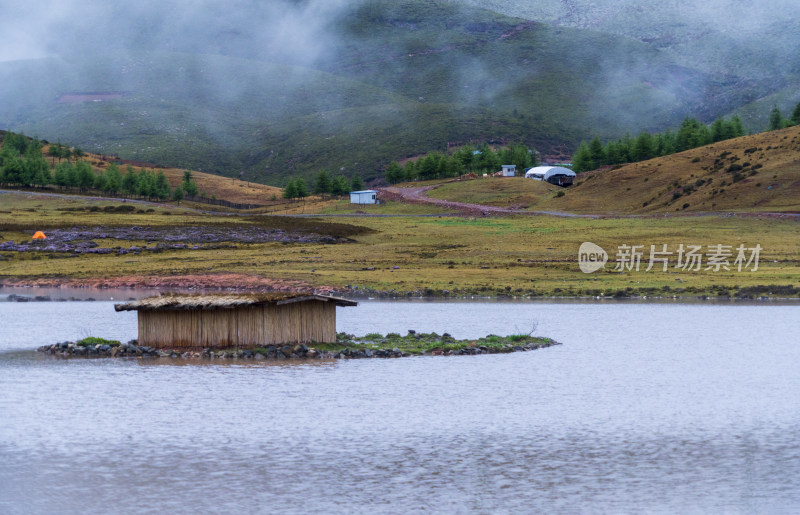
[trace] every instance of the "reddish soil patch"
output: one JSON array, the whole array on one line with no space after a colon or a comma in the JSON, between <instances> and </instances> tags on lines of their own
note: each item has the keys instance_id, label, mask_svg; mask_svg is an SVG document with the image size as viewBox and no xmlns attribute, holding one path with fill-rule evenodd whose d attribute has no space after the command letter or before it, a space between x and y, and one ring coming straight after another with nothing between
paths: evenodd
<instances>
[{"instance_id":1,"label":"reddish soil patch","mask_svg":"<svg viewBox=\"0 0 800 515\"><path fill-rule=\"evenodd\" d=\"M530 211L515 207L500 207L480 204L456 202L428 197L426 192L441 185L405 188L397 187L388 187L380 188L382 198L420 204L432 204L446 208L465 216L485 216L503 214L523 214L527 215L546 214L555 216L576 217L596 217L596 215L580 215L551 211Z\"/></svg>"},{"instance_id":2,"label":"reddish soil patch","mask_svg":"<svg viewBox=\"0 0 800 515\"><path fill-rule=\"evenodd\" d=\"M194 274L167 276L129 276L106 278L76 279L60 278L11 279L2 281L2 285L10 287L17 286L90 288L131 288L195 290L216 290L250 292L283 291L306 291L324 294L329 294L334 291L334 287L314 287L304 281L294 280L273 279L260 276L228 273L217 274Z\"/></svg>"}]
</instances>

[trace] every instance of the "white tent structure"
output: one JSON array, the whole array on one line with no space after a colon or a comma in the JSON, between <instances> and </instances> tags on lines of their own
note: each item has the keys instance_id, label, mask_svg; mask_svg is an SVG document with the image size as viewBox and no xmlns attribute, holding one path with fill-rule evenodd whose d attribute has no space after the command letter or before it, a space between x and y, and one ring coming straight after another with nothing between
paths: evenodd
<instances>
[{"instance_id":1,"label":"white tent structure","mask_svg":"<svg viewBox=\"0 0 800 515\"><path fill-rule=\"evenodd\" d=\"M545 181L549 183L561 186L567 186L572 184L576 176L575 172L565 167L551 166L541 166L527 169L525 173L525 177Z\"/></svg>"}]
</instances>

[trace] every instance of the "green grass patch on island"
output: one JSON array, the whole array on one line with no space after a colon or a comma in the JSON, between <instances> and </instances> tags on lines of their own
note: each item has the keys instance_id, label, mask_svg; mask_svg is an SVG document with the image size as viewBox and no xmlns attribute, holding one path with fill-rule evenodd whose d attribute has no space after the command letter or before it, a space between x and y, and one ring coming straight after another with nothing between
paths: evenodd
<instances>
[{"instance_id":1,"label":"green grass patch on island","mask_svg":"<svg viewBox=\"0 0 800 515\"><path fill-rule=\"evenodd\" d=\"M87 347L99 345L107 345L112 347L121 345L121 341L112 340L108 340L103 338L97 337L86 337L76 342L76 345Z\"/></svg>"},{"instance_id":2,"label":"green grass patch on island","mask_svg":"<svg viewBox=\"0 0 800 515\"><path fill-rule=\"evenodd\" d=\"M383 349L398 351L413 355L436 354L450 351L454 352L471 349L492 353L512 352L526 346L533 348L546 347L557 343L548 338L526 335L513 335L505 336L489 335L485 337L474 339L456 339L447 333L440 335L436 333L418 333L410 330L404 337L397 333L389 333L385 336L378 333L370 333L362 337L358 337L347 333L338 333L336 343L314 344L315 349L337 353L349 348L351 351L366 350L374 351Z\"/></svg>"}]
</instances>

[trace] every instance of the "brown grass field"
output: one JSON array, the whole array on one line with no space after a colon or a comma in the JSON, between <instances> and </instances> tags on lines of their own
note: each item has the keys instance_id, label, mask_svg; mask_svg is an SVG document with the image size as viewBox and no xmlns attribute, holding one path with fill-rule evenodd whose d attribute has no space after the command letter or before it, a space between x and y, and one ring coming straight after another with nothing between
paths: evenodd
<instances>
[{"instance_id":1,"label":"brown grass field","mask_svg":"<svg viewBox=\"0 0 800 515\"><path fill-rule=\"evenodd\" d=\"M448 216L441 207L390 201L378 206L350 206L346 200L318 199L271 205L261 214L320 213L318 218L266 217L251 213L211 213L206 206L135 203L136 209L118 212L123 200L70 196L46 196L31 192L0 192L0 242L28 242L35 231L85 227L212 228L219 235L213 244L185 240L188 248L153 249L161 242L136 239L94 239L97 248L116 249L110 254L74 254L35 250L30 252L0 250L0 284L74 284L247 289L308 287L354 293L402 295L617 296L798 296L800 284L800 217L788 213L799 210L797 157L800 129L792 128L730 141L651 161L582 175L576 186L565 189L526 179L484 179L443 185L430 194L455 200L524 209L602 213L601 218L569 218L526 214L488 217ZM195 174L201 189L233 202L255 202L263 195L280 195L280 190L204 174ZM244 227L273 228L293 232L335 235L342 243L302 242L247 243L225 235ZM607 250L610 260L602 271L585 275L578 266L578 247L588 240ZM640 270L614 270L620 245L641 245L643 255ZM676 268L678 246L700 245L704 261L700 271ZM736 270L735 248L762 246L758 270ZM708 270L708 258L714 245L730 245L729 270ZM666 272L659 265L646 272L651 245L672 252ZM138 253L119 253L117 248L151 247ZM177 183L184 171L164 169ZM686 193L685 185L701 179L703 184ZM726 171L737 162L743 170Z\"/></svg>"},{"instance_id":2,"label":"brown grass field","mask_svg":"<svg viewBox=\"0 0 800 515\"><path fill-rule=\"evenodd\" d=\"M774 285L793 287L800 285L800 223L794 218L785 219L766 216L726 216L580 219L543 216L485 217L336 217L336 227L324 219L235 217L209 214L168 206L126 214L84 210L85 199L44 197L23 193L3 193L0 197L0 241L29 241L34 231L70 227L151 227L169 229L190 226L232 228L251 225L278 226L285 221L312 224L314 232L339 232L346 226L350 243L255 243L227 242L221 237L218 245L200 244L198 249L172 249L134 254L86 254L71 256L50 252L0 252L0 284L38 284L79 283L114 286L119 278L125 285L216 286L238 289L269 288L272 283L370 293L387 291L399 295L564 295L569 296L638 294L654 296L689 295L734 295L744 288ZM646 273L647 253L640 271L613 271L616 249L621 245L642 245L646 252L654 245L675 251L680 244L710 246L719 244L762 248L759 270L687 271L675 268L675 255L666 273L657 268ZM604 270L590 275L581 272L578 265L578 248L583 241L592 241L608 251L611 261ZM139 240L134 236L126 240L94 239L99 247L153 247L159 242ZM235 279L222 284L217 279L221 274ZM760 294L778 290L771 287L757 290ZM99 206L116 204L112 201L95 201Z\"/></svg>"},{"instance_id":3,"label":"brown grass field","mask_svg":"<svg viewBox=\"0 0 800 515\"><path fill-rule=\"evenodd\" d=\"M282 189L277 187L254 183L226 177L195 171L191 172L200 192L204 192L208 198L214 197L242 204L261 204L265 205L273 203L273 195L277 201L282 197ZM181 183L183 179L184 169L141 164L131 164L134 171L138 172L143 168L163 171L173 188ZM96 170L105 170L114 160L110 158L94 154L87 154L85 158ZM123 163L119 165L123 173L128 165ZM46 156L49 146L45 146L43 150ZM49 163L52 158L48 158Z\"/></svg>"},{"instance_id":4,"label":"brown grass field","mask_svg":"<svg viewBox=\"0 0 800 515\"><path fill-rule=\"evenodd\" d=\"M795 127L738 138L647 161L598 170L581 174L573 187L566 189L521 177L511 178L487 178L470 181L449 183L428 193L431 197L532 210L562 211L574 213L610 215L696 213L707 212L800 213L800 125Z\"/></svg>"}]
</instances>

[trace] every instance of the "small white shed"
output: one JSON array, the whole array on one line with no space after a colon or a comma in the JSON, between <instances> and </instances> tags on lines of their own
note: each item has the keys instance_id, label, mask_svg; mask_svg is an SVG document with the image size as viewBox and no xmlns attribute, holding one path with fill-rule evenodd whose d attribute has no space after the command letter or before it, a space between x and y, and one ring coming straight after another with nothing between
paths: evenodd
<instances>
[{"instance_id":1,"label":"small white shed","mask_svg":"<svg viewBox=\"0 0 800 515\"><path fill-rule=\"evenodd\" d=\"M354 191L350 192L350 204L375 204L380 202L377 199L378 191L374 190L364 190L360 191Z\"/></svg>"},{"instance_id":2,"label":"small white shed","mask_svg":"<svg viewBox=\"0 0 800 515\"><path fill-rule=\"evenodd\" d=\"M502 176L505 177L514 177L516 173L516 165L511 164L513 165L502 165Z\"/></svg>"}]
</instances>

